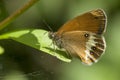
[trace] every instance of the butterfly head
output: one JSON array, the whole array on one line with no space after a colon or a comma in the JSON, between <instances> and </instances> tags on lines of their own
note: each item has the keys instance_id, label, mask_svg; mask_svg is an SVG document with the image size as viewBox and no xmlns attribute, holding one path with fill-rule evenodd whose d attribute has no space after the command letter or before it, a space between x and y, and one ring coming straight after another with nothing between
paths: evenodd
<instances>
[{"instance_id":1,"label":"butterfly head","mask_svg":"<svg viewBox=\"0 0 120 80\"><path fill-rule=\"evenodd\" d=\"M62 44L61 35L57 35L57 32L49 32L48 38L49 37L51 40L52 38L53 44L57 45L57 47L61 49L62 48L63 48Z\"/></svg>"}]
</instances>

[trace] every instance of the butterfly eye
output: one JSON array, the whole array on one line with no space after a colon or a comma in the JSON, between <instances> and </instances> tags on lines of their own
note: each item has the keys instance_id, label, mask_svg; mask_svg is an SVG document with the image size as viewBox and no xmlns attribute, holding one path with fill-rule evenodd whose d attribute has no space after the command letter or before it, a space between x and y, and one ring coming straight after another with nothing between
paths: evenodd
<instances>
[{"instance_id":1,"label":"butterfly eye","mask_svg":"<svg viewBox=\"0 0 120 80\"><path fill-rule=\"evenodd\" d=\"M55 33L51 32L49 32L48 36L50 39L54 39L55 37Z\"/></svg>"},{"instance_id":2,"label":"butterfly eye","mask_svg":"<svg viewBox=\"0 0 120 80\"><path fill-rule=\"evenodd\" d=\"M85 32L84 37L88 38L86 37L89 37L89 35L90 34L86 33Z\"/></svg>"}]
</instances>

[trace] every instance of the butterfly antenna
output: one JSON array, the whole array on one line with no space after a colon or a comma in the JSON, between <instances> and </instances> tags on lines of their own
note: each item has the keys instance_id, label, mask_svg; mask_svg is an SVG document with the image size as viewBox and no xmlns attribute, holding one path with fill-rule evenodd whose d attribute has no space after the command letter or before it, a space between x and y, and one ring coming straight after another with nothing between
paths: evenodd
<instances>
[{"instance_id":1,"label":"butterfly antenna","mask_svg":"<svg viewBox=\"0 0 120 80\"><path fill-rule=\"evenodd\" d=\"M51 32L53 32L52 28L48 25L44 19L43 18L43 22Z\"/></svg>"},{"instance_id":2,"label":"butterfly antenna","mask_svg":"<svg viewBox=\"0 0 120 80\"><path fill-rule=\"evenodd\" d=\"M53 32L52 28L48 25L44 19L43 18L43 22L51 32ZM53 43L54 53L56 50L55 43L52 39L52 43L51 46Z\"/></svg>"},{"instance_id":3,"label":"butterfly antenna","mask_svg":"<svg viewBox=\"0 0 120 80\"><path fill-rule=\"evenodd\" d=\"M52 28L48 25L44 19L43 18L43 22L51 32L53 32ZM53 49L54 53L56 50L55 43L52 39L52 44L50 45L54 45L53 46L54 51Z\"/></svg>"}]
</instances>

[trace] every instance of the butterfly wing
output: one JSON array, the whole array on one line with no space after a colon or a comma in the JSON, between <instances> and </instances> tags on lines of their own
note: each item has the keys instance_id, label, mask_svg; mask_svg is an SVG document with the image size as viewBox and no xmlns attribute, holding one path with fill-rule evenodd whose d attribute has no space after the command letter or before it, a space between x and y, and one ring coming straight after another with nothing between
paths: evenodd
<instances>
[{"instance_id":1,"label":"butterfly wing","mask_svg":"<svg viewBox=\"0 0 120 80\"><path fill-rule=\"evenodd\" d=\"M103 37L94 33L87 31L72 31L68 32L65 32L61 37L61 43L62 41L61 46L71 55L73 55L79 57L83 63L90 65L91 64L94 62L97 62L99 58L103 53L105 51L105 47L106 45Z\"/></svg>"},{"instance_id":2,"label":"butterfly wing","mask_svg":"<svg viewBox=\"0 0 120 80\"><path fill-rule=\"evenodd\" d=\"M79 31L77 30L84 31L89 31L97 34L101 34L100 35L104 33L105 31L106 26L105 28L106 24L106 16L103 10L102 9L98 9L96 10L95 10L85 13L82 15L78 16L75 18L69 21L60 28L57 32L58 34L62 34L63 32L74 31Z\"/></svg>"}]
</instances>

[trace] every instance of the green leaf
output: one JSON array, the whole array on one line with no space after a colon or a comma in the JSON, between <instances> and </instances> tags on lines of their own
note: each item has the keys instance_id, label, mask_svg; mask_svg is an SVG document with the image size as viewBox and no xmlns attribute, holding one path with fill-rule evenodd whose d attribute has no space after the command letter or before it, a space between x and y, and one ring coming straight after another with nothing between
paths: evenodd
<instances>
[{"instance_id":1,"label":"green leaf","mask_svg":"<svg viewBox=\"0 0 120 80\"><path fill-rule=\"evenodd\" d=\"M4 49L1 45L0 47L0 55L1 55L4 53Z\"/></svg>"},{"instance_id":2,"label":"green leaf","mask_svg":"<svg viewBox=\"0 0 120 80\"><path fill-rule=\"evenodd\" d=\"M29 46L36 49L40 50L49 54L56 57L61 60L67 62L71 62L70 56L69 58L68 55L63 51L58 48L56 47L58 46L53 45L53 43L51 39L49 39L48 34L49 32L44 30L38 29L30 29L32 30L28 29L30 30L22 30L8 33L0 35L0 39L12 39L19 42Z\"/></svg>"}]
</instances>

